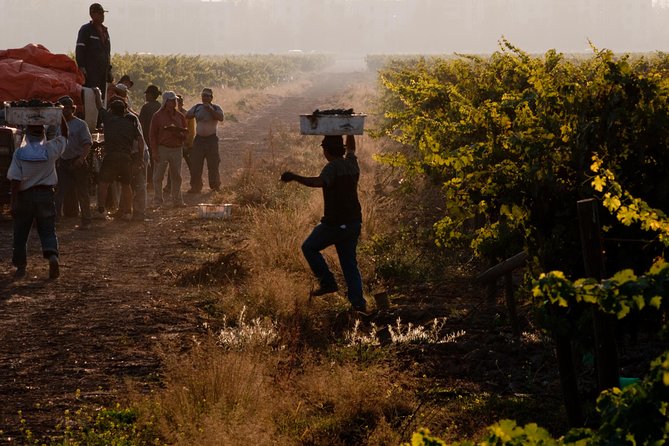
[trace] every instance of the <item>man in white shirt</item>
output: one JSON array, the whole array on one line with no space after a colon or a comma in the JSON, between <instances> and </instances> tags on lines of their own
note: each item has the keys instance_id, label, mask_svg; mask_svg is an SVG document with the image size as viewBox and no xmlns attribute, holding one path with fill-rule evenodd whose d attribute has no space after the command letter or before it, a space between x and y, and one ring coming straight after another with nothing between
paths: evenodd
<instances>
[{"instance_id":1,"label":"man in white shirt","mask_svg":"<svg viewBox=\"0 0 669 446\"><path fill-rule=\"evenodd\" d=\"M15 151L6 177L11 181L11 212L13 219L13 250L12 263L16 267L15 278L25 277L27 262L27 243L30 231L35 221L42 247L43 255L49 262L49 279L56 279L59 275L58 241L55 230L56 209L54 197L57 183L56 162L67 146L68 128L64 117L61 123L61 135L47 141L45 134L45 127L41 125L28 125L24 145Z\"/></svg>"}]
</instances>

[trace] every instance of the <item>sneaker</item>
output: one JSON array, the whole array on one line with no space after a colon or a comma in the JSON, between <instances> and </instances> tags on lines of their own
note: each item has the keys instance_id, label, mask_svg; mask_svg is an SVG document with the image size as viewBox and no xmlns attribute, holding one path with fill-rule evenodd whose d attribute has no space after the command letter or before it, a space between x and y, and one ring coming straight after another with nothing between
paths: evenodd
<instances>
[{"instance_id":1,"label":"sneaker","mask_svg":"<svg viewBox=\"0 0 669 446\"><path fill-rule=\"evenodd\" d=\"M14 278L18 279L23 278L26 276L26 267L17 267L17 268L14 274Z\"/></svg>"},{"instance_id":2,"label":"sneaker","mask_svg":"<svg viewBox=\"0 0 669 446\"><path fill-rule=\"evenodd\" d=\"M321 286L311 292L310 295L312 297L321 296L327 294L334 293L338 291L338 289L337 285L330 285L328 286Z\"/></svg>"},{"instance_id":3,"label":"sneaker","mask_svg":"<svg viewBox=\"0 0 669 446\"><path fill-rule=\"evenodd\" d=\"M49 279L54 279L58 278L60 274L59 267L59 260L57 255L51 255L49 258Z\"/></svg>"}]
</instances>

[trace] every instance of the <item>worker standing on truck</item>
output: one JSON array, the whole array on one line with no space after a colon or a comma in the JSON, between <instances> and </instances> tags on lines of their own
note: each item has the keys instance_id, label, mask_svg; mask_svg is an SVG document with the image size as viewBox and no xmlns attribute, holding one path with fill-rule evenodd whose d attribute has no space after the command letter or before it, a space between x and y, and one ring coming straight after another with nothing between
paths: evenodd
<instances>
[{"instance_id":1,"label":"worker standing on truck","mask_svg":"<svg viewBox=\"0 0 669 446\"><path fill-rule=\"evenodd\" d=\"M111 62L111 49L110 38L107 27L103 25L106 12L100 3L92 3L89 8L89 13L92 20L88 23L83 25L79 30L76 44L76 61L79 68L85 77L84 86L92 88L98 87L102 93L104 100L107 89L105 85L113 80Z\"/></svg>"},{"instance_id":2,"label":"worker standing on truck","mask_svg":"<svg viewBox=\"0 0 669 446\"><path fill-rule=\"evenodd\" d=\"M28 125L24 145L15 151L6 177L11 181L11 214L13 218L13 246L12 263L16 267L15 278L26 277L27 257L27 243L34 220L40 239L43 255L49 262L49 279L56 279L59 275L59 258L58 241L55 230L56 210L54 195L57 183L56 162L67 147L68 129L67 122L63 116L61 124L61 134L50 140L46 139L45 125Z\"/></svg>"}]
</instances>

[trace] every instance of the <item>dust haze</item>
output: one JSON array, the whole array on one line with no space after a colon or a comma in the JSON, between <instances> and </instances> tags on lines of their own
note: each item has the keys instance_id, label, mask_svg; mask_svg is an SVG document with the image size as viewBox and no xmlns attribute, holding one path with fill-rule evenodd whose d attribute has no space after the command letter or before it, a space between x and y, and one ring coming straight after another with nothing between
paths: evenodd
<instances>
[{"instance_id":1,"label":"dust haze","mask_svg":"<svg viewBox=\"0 0 669 446\"><path fill-rule=\"evenodd\" d=\"M598 48L607 48L619 52L668 51L669 44L669 0L208 0L100 0L107 12L105 23L110 29L113 53L189 54L241 54L326 53L362 57L369 54L420 54L489 53L498 49L498 42L502 36L524 51L538 53L554 48L563 52L590 52L589 41ZM73 52L78 28L89 20L88 12L89 0L1 0L0 26L3 48L21 47L28 43L41 43L53 52Z\"/></svg>"}]
</instances>

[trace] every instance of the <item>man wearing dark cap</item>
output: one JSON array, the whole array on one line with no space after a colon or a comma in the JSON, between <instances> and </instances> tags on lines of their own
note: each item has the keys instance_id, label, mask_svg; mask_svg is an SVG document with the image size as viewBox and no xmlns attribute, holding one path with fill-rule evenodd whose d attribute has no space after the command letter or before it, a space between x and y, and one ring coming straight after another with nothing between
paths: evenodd
<instances>
[{"instance_id":1,"label":"man wearing dark cap","mask_svg":"<svg viewBox=\"0 0 669 446\"><path fill-rule=\"evenodd\" d=\"M341 267L347 286L347 296L354 310L361 312L366 312L366 302L363 296L362 280L357 264L356 251L362 223L361 207L357 195L357 188L360 172L355 153L355 136L347 135L345 146L341 135L324 136L321 144L324 155L328 162L317 177L304 177L288 171L281 174L281 181L286 182L295 181L305 186L317 188L322 188L324 200L324 216L302 245L303 254L314 274L319 281L319 287L311 292L311 296L318 296L338 291L338 287L334 277L320 251L331 245L335 245Z\"/></svg>"},{"instance_id":2,"label":"man wearing dark cap","mask_svg":"<svg viewBox=\"0 0 669 446\"><path fill-rule=\"evenodd\" d=\"M104 99L106 92L106 83L113 80L111 69L111 47L108 29L103 24L106 12L100 3L94 3L90 5L89 10L91 21L80 28L77 38L75 56L79 68L85 76L84 87L99 87Z\"/></svg>"},{"instance_id":3,"label":"man wearing dark cap","mask_svg":"<svg viewBox=\"0 0 669 446\"><path fill-rule=\"evenodd\" d=\"M65 150L62 154L57 166L58 185L55 197L57 217L61 215L63 204L67 195L76 194L80 210L81 221L79 229L89 229L91 224L91 217L89 191L89 171L86 163L86 159L92 145L92 138L87 123L74 115L76 108L71 97L66 96L57 100L63 107L63 116L67 123L69 136Z\"/></svg>"},{"instance_id":4,"label":"man wearing dark cap","mask_svg":"<svg viewBox=\"0 0 669 446\"><path fill-rule=\"evenodd\" d=\"M154 114L161 108L161 104L157 99L162 93L156 85L149 85L145 91L145 103L142 107L139 114L139 118L142 128L145 142L150 145L149 133L151 120ZM147 177L145 181L147 182L147 189L153 190L153 161L147 167ZM149 153L152 153L153 148L149 147Z\"/></svg>"}]
</instances>

